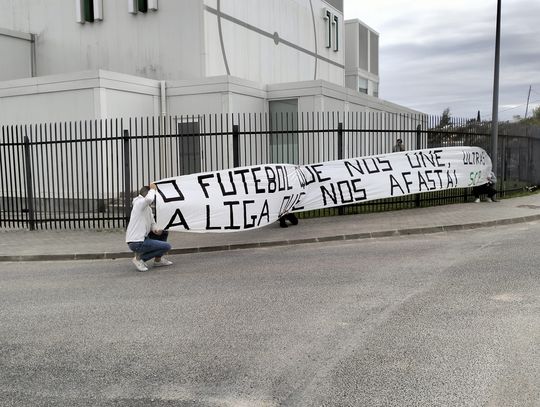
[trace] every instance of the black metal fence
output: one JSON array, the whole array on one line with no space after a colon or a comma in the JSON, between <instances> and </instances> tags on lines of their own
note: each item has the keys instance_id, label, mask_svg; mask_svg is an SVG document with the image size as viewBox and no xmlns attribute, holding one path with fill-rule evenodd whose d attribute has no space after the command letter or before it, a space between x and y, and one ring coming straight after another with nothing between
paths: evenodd
<instances>
[{"instance_id":1,"label":"black metal fence","mask_svg":"<svg viewBox=\"0 0 540 407\"><path fill-rule=\"evenodd\" d=\"M261 114L214 115L128 119L115 119L1 127L0 158L0 228L54 229L67 228L123 228L129 215L131 201L139 187L155 180L184 174L266 163L290 163L305 164L391 152L397 138L401 138L408 149L448 146L475 145L490 151L490 124L455 119L443 125L440 117L367 112L363 113L324 113L268 115ZM539 184L540 170L536 164L540 154L540 135L538 129L501 126L499 130L499 146L498 171L502 193L528 185ZM463 189L374 201L352 206L306 213L301 216L315 216L375 211L468 201L468 191Z\"/></svg>"}]
</instances>

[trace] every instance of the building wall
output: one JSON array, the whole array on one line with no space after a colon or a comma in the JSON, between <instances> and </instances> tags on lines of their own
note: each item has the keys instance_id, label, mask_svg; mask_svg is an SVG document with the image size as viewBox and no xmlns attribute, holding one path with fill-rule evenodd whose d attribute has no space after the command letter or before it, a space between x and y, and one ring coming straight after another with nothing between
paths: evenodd
<instances>
[{"instance_id":1,"label":"building wall","mask_svg":"<svg viewBox=\"0 0 540 407\"><path fill-rule=\"evenodd\" d=\"M160 82L152 80L127 75L104 71L86 71L78 73L31 78L0 82L0 125L21 124L29 124L49 122L86 120L110 118L121 118L160 115Z\"/></svg>"},{"instance_id":2,"label":"building wall","mask_svg":"<svg viewBox=\"0 0 540 407\"><path fill-rule=\"evenodd\" d=\"M0 82L0 124L135 117L141 116L252 113L267 113L269 100L297 99L299 112L385 110L405 112L409 110L372 97L358 94L359 80L365 80L368 95L375 95L378 84L378 34L359 21L343 22L342 0L159 0L158 10L134 14L128 12L127 1L92 1L103 6L102 20L80 24L77 20L77 7L83 0L0 0L0 46L3 32L27 32L21 37L35 38L35 71L38 77ZM33 66L26 44L8 50L15 57L24 51L26 58L5 70L4 75L12 75L19 66L27 67L16 71L24 76ZM347 92L345 84L354 90Z\"/></svg>"},{"instance_id":3,"label":"building wall","mask_svg":"<svg viewBox=\"0 0 540 407\"><path fill-rule=\"evenodd\" d=\"M50 93L38 93L31 95L19 95L6 98L0 98L0 121L1 125L19 124L30 124L45 123L72 120L86 120L95 116L94 105L94 97L92 89L73 89L71 90L61 91Z\"/></svg>"},{"instance_id":4,"label":"building wall","mask_svg":"<svg viewBox=\"0 0 540 407\"><path fill-rule=\"evenodd\" d=\"M229 75L265 84L321 79L342 85L344 81L344 53L342 45L335 51L333 46L329 48L325 47L326 25L323 12L326 8L338 18L337 29L338 41L342 44L343 30L343 12L320 0L249 0L229 0L225 1L207 0L205 4L204 20L207 62L206 67L206 76Z\"/></svg>"},{"instance_id":5,"label":"building wall","mask_svg":"<svg viewBox=\"0 0 540 407\"><path fill-rule=\"evenodd\" d=\"M100 69L160 80L181 80L215 76L229 75L265 84L321 79L340 85L344 85L344 29L341 1L305 0L192 0L188 1L160 0L158 10L134 14L128 12L127 1L94 0L103 7L103 19L82 23L77 22L77 6L81 0L0 0L0 28L36 34L36 76L40 76ZM326 42L329 31L332 37L328 48ZM331 21L329 26L326 11L330 13Z\"/></svg>"},{"instance_id":6,"label":"building wall","mask_svg":"<svg viewBox=\"0 0 540 407\"><path fill-rule=\"evenodd\" d=\"M267 86L268 96L268 100L299 98L299 112L322 111L341 111L362 112L366 111L381 112L385 111L393 113L420 114L420 112L371 96L359 93L353 90L349 89L324 81L308 81L304 82L270 85Z\"/></svg>"},{"instance_id":7,"label":"building wall","mask_svg":"<svg viewBox=\"0 0 540 407\"><path fill-rule=\"evenodd\" d=\"M49 0L45 1L27 0L0 0L0 28L36 34L36 76L101 69L156 79L201 78L204 74L204 39L202 21L202 0L193 1L159 0L159 10L145 13L129 14L126 0L103 1L103 20L81 24L76 21L76 0Z\"/></svg>"},{"instance_id":8,"label":"building wall","mask_svg":"<svg viewBox=\"0 0 540 407\"><path fill-rule=\"evenodd\" d=\"M0 81L29 77L32 77L32 38L30 34L23 33L19 32L0 28L0 56Z\"/></svg>"},{"instance_id":9,"label":"building wall","mask_svg":"<svg viewBox=\"0 0 540 407\"><path fill-rule=\"evenodd\" d=\"M111 72L100 70L61 75L56 75L0 82L0 125L12 124L136 117L157 116L164 114L175 116L212 114L267 113L269 100L298 99L298 112L341 111L382 111L418 114L416 111L321 80L284 83L264 86L244 79L226 76L190 81L166 81L165 86L165 101L162 100L160 81Z\"/></svg>"},{"instance_id":10,"label":"building wall","mask_svg":"<svg viewBox=\"0 0 540 407\"><path fill-rule=\"evenodd\" d=\"M345 34L347 45L345 55L345 87L370 95L378 97L379 79L379 34L362 22L358 20L349 20L345 22Z\"/></svg>"},{"instance_id":11,"label":"building wall","mask_svg":"<svg viewBox=\"0 0 540 407\"><path fill-rule=\"evenodd\" d=\"M188 115L233 113L258 113L267 111L267 95L265 86L239 78L224 76L194 81L173 81L167 82L167 112L172 115Z\"/></svg>"}]
</instances>

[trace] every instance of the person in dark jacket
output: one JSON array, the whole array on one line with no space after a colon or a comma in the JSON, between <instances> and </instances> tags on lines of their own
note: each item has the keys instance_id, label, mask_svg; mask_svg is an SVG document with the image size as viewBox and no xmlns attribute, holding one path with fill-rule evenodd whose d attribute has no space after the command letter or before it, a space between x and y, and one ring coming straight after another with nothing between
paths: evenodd
<instances>
[{"instance_id":1,"label":"person in dark jacket","mask_svg":"<svg viewBox=\"0 0 540 407\"><path fill-rule=\"evenodd\" d=\"M284 228L288 227L287 221L288 221L293 225L297 225L299 221L298 220L298 219L294 213L289 213L284 215L279 218L280 226L280 227Z\"/></svg>"},{"instance_id":2,"label":"person in dark jacket","mask_svg":"<svg viewBox=\"0 0 540 407\"><path fill-rule=\"evenodd\" d=\"M495 185L497 181L495 174L491 171L487 178L488 182L484 184L473 187L473 194L475 198L475 203L480 203L480 195L486 194L486 202L497 202L495 195L497 192Z\"/></svg>"}]
</instances>

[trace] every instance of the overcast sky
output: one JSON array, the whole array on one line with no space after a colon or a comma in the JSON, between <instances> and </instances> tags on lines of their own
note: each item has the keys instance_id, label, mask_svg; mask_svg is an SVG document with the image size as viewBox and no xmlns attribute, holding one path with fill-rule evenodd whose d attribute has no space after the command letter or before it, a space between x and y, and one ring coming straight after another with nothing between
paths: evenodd
<instances>
[{"instance_id":1,"label":"overcast sky","mask_svg":"<svg viewBox=\"0 0 540 407\"><path fill-rule=\"evenodd\" d=\"M475 118L479 109L483 120L491 119L492 112L497 0L344 0L345 19L359 19L380 34L380 59L379 63L380 87L379 97L430 114L440 115L447 106L453 117ZM528 115L534 107L540 105L540 0L502 0L501 26L499 120L511 120L514 115L525 115L529 86L532 86Z\"/></svg>"}]
</instances>

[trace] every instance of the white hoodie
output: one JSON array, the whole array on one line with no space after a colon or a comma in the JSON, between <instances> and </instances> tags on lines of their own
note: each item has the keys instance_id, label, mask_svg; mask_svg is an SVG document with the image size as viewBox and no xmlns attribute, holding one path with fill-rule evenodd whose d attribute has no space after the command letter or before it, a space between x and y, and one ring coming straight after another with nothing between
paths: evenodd
<instances>
[{"instance_id":1,"label":"white hoodie","mask_svg":"<svg viewBox=\"0 0 540 407\"><path fill-rule=\"evenodd\" d=\"M126 233L126 243L133 242L142 242L151 231L156 231L157 228L150 205L151 205L155 198L155 190L150 189L146 196L138 195L133 201L132 209L130 219Z\"/></svg>"}]
</instances>

